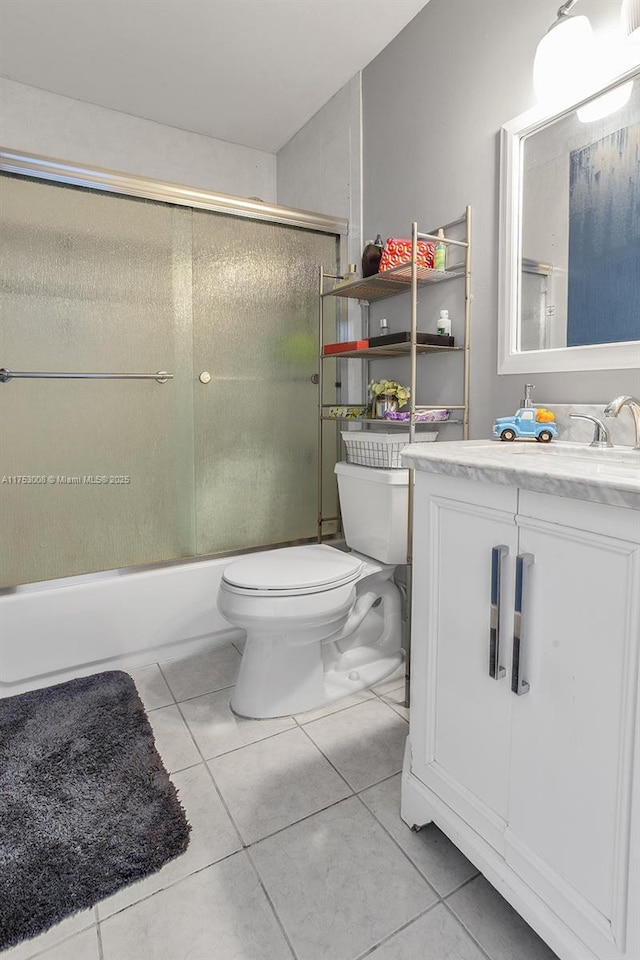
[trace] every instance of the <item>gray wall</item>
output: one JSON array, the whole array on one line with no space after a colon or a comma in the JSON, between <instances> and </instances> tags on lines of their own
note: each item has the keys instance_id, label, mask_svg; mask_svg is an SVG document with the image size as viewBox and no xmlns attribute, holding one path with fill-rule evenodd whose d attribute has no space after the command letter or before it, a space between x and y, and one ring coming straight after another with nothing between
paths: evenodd
<instances>
[{"instance_id":1,"label":"gray wall","mask_svg":"<svg viewBox=\"0 0 640 960\"><path fill-rule=\"evenodd\" d=\"M325 104L294 136L277 154L277 199L279 204L301 209L312 210L349 219L348 262L354 262L360 259L362 247L362 203L361 76L360 72Z\"/></svg>"},{"instance_id":2,"label":"gray wall","mask_svg":"<svg viewBox=\"0 0 640 960\"><path fill-rule=\"evenodd\" d=\"M0 77L0 144L7 149L39 154L74 163L101 167L121 172L245 197L254 196L268 202L276 202L276 158L273 154L175 128L59 95Z\"/></svg>"},{"instance_id":3,"label":"gray wall","mask_svg":"<svg viewBox=\"0 0 640 960\"><path fill-rule=\"evenodd\" d=\"M471 437L488 436L493 418L512 412L522 394L523 376L497 376L497 282L499 126L533 106L532 67L537 42L554 19L559 0L430 0L429 4L363 72L364 176L364 235L407 236L413 219L425 231L462 213L467 203L473 206ZM532 375L536 402L604 403L620 393L638 393L638 371L597 371ZM452 357L420 360L419 374L428 379L430 395L419 402L439 402L436 393L451 403L456 370ZM581 0L579 11L589 16L594 30L608 29L619 16L620 4L609 0ZM428 300L421 296L421 309L427 310L427 330L442 305L451 307L455 335L459 335L461 307L459 294L444 290ZM408 301L402 319L395 303L387 308L396 329L407 328ZM453 433L441 433L441 439L456 439Z\"/></svg>"},{"instance_id":4,"label":"gray wall","mask_svg":"<svg viewBox=\"0 0 640 960\"><path fill-rule=\"evenodd\" d=\"M357 74L334 95L288 142L277 154L277 184L278 202L291 207L321 211L349 219L353 231L359 233L361 213L361 75Z\"/></svg>"},{"instance_id":5,"label":"gray wall","mask_svg":"<svg viewBox=\"0 0 640 960\"><path fill-rule=\"evenodd\" d=\"M347 249L343 265L360 262L363 244L362 233L362 112L361 75L359 72L311 118L277 154L277 203L297 208L317 211L346 218L349 222ZM339 375L344 388L342 401L360 402L364 393L361 364L345 361ZM361 329L361 311L356 301L343 302L342 319L348 323L350 334L356 335Z\"/></svg>"}]
</instances>

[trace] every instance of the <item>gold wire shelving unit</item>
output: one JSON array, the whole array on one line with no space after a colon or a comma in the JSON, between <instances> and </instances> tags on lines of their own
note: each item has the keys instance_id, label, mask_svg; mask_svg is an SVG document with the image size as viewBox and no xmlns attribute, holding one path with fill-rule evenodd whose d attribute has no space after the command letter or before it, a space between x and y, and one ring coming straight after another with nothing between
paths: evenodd
<instances>
[{"instance_id":1,"label":"gold wire shelving unit","mask_svg":"<svg viewBox=\"0 0 640 960\"><path fill-rule=\"evenodd\" d=\"M325 273L321 266L319 278L319 341L318 488L317 539L323 541L323 525L340 517L323 517L323 425L326 421L384 425L391 429L409 429L410 442L414 441L417 426L425 425L431 427L457 423L462 425L463 439L469 439L470 393L471 301L471 206L467 205L461 217L437 227L427 233L420 232L416 221L411 225L411 261L368 278L345 281L342 276ZM331 416L326 412L332 407L360 407L364 404L324 403L323 360L359 359L365 362L381 358L404 357L410 361L410 420L400 421ZM326 354L324 350L324 302L327 297L360 301L362 306L405 293L410 293L410 341ZM418 343L418 289L457 279L464 279L464 332L462 345L446 346ZM463 356L461 402L454 405L446 404L446 409L457 412L457 418L444 421L416 421L416 412L442 408L442 404L416 404L418 380L418 356L459 351ZM418 240L443 242L446 246L463 250L463 262L443 271L421 267L417 262ZM413 538L414 470L410 470L408 491L407 572L407 623L409 627ZM406 703L409 704L409 650L407 650L407 672ZM463 232L463 239L453 239L446 234ZM328 281L336 283L331 289L325 289ZM438 235L441 229L445 237Z\"/></svg>"}]
</instances>

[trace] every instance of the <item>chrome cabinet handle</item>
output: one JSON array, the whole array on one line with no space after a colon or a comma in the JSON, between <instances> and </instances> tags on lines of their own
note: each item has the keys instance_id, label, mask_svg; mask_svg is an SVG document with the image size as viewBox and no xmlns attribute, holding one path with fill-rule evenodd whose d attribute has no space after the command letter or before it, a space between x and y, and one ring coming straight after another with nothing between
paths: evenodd
<instances>
[{"instance_id":1,"label":"chrome cabinet handle","mask_svg":"<svg viewBox=\"0 0 640 960\"><path fill-rule=\"evenodd\" d=\"M516 571L514 625L512 660L511 691L518 696L526 694L530 688L530 684L522 678L522 664L524 657L526 635L525 624L526 626L524 600L528 577L528 572L534 561L534 554L525 553L517 556L516 561Z\"/></svg>"},{"instance_id":2,"label":"chrome cabinet handle","mask_svg":"<svg viewBox=\"0 0 640 960\"><path fill-rule=\"evenodd\" d=\"M492 550L491 581L491 596L489 642L489 676L497 681L505 676L506 671L504 667L500 665L500 611L502 587L502 577L503 573L502 562L509 552L509 548L504 544L496 546Z\"/></svg>"}]
</instances>

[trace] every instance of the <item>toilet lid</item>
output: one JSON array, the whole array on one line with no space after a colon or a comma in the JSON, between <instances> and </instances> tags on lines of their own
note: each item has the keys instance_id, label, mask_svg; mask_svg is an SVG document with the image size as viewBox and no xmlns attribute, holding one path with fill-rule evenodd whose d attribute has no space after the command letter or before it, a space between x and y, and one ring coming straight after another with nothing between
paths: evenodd
<instances>
[{"instance_id":1,"label":"toilet lid","mask_svg":"<svg viewBox=\"0 0 640 960\"><path fill-rule=\"evenodd\" d=\"M339 586L357 579L363 567L361 560L334 548L319 544L254 553L232 563L224 570L223 580L239 589L281 592L308 591L314 592Z\"/></svg>"}]
</instances>

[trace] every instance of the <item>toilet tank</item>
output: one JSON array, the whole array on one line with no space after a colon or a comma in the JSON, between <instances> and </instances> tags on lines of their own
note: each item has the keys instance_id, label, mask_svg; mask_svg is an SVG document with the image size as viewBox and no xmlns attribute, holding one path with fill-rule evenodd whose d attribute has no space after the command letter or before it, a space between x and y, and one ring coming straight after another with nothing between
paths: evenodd
<instances>
[{"instance_id":1,"label":"toilet tank","mask_svg":"<svg viewBox=\"0 0 640 960\"><path fill-rule=\"evenodd\" d=\"M409 470L374 468L339 461L335 466L344 531L346 542L352 549L381 562L392 564L406 564L408 509L408 484Z\"/></svg>"}]
</instances>

